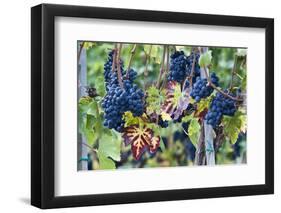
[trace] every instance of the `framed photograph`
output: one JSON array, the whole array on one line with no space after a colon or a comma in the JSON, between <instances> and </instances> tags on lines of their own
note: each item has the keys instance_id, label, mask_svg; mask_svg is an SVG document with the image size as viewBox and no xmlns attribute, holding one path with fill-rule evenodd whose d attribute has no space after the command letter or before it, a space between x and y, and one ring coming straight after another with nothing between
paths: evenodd
<instances>
[{"instance_id":1,"label":"framed photograph","mask_svg":"<svg viewBox=\"0 0 281 213\"><path fill-rule=\"evenodd\" d=\"M40 208L51 208L174 200L267 194L273 194L274 188L274 19L262 18L169 12L42 4L31 8L31 59L32 130L31 151L31 204Z\"/></svg>"}]
</instances>

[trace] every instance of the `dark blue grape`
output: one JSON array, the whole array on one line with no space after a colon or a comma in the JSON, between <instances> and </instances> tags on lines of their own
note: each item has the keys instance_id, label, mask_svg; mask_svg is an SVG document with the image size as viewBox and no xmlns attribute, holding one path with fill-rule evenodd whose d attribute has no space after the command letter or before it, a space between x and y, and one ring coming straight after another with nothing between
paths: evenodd
<instances>
[{"instance_id":1,"label":"dark blue grape","mask_svg":"<svg viewBox=\"0 0 281 213\"><path fill-rule=\"evenodd\" d=\"M187 58L184 53L183 51L175 51L170 57L170 67L168 77L168 81L176 81L180 83L182 83L185 79L188 73L187 66Z\"/></svg>"},{"instance_id":2,"label":"dark blue grape","mask_svg":"<svg viewBox=\"0 0 281 213\"><path fill-rule=\"evenodd\" d=\"M185 131L188 131L189 123L191 122L184 122L183 121L182 126Z\"/></svg>"},{"instance_id":3,"label":"dark blue grape","mask_svg":"<svg viewBox=\"0 0 281 213\"><path fill-rule=\"evenodd\" d=\"M207 80L208 79L204 78L197 77L196 81L193 85L192 90L190 94L193 99L195 99L196 102L199 102L202 98L206 98L211 95L211 94L214 90L212 86L209 85ZM218 82L219 80L215 73L212 73L210 77L211 78L211 82L216 86L218 86Z\"/></svg>"},{"instance_id":4,"label":"dark blue grape","mask_svg":"<svg viewBox=\"0 0 281 213\"><path fill-rule=\"evenodd\" d=\"M225 115L232 116L235 114L236 110L235 101L229 98L218 92L214 98L211 103L208 111L206 115L205 116L206 121L207 119L207 124L209 124L213 126L215 128L221 121L222 116ZM234 95L232 94L228 94L230 95L234 97Z\"/></svg>"},{"instance_id":5,"label":"dark blue grape","mask_svg":"<svg viewBox=\"0 0 281 213\"><path fill-rule=\"evenodd\" d=\"M113 50L109 52L107 60L105 64L104 65L104 75L106 86L106 90L110 89L108 88L109 86L114 84L116 85L118 84L117 69L117 64L116 62L114 70L112 70L113 63L114 51L116 50ZM119 61L122 75L126 74L125 73L125 71L123 67L123 61L121 60Z\"/></svg>"},{"instance_id":6,"label":"dark blue grape","mask_svg":"<svg viewBox=\"0 0 281 213\"><path fill-rule=\"evenodd\" d=\"M193 77L192 82L195 83L196 79L196 78L200 76L200 67L198 61L200 57L200 54L198 53L192 52L187 58L187 70L189 71L187 71L190 76L192 72L192 68L194 59L195 59L194 69L193 73Z\"/></svg>"},{"instance_id":7,"label":"dark blue grape","mask_svg":"<svg viewBox=\"0 0 281 213\"><path fill-rule=\"evenodd\" d=\"M121 88L118 81L117 70L112 71L113 50L109 54L108 59L104 67L104 74L106 86L107 93L102 102L101 105L105 112L104 119L104 126L113 129L121 133L124 127L123 115L126 111L130 111L135 116L141 116L144 111L144 102L143 98L145 93L135 84L133 82L137 75L136 71L130 69L127 77L123 68L123 63L120 62L121 69L124 88Z\"/></svg>"},{"instance_id":8,"label":"dark blue grape","mask_svg":"<svg viewBox=\"0 0 281 213\"><path fill-rule=\"evenodd\" d=\"M188 76L193 75L193 84L195 81L196 77L200 76L200 67L198 63L198 62L200 55L201 54L193 52L188 56L186 56L183 51L175 51L170 57L170 67L168 77L168 81L176 81L180 83L183 83ZM189 83L190 82L186 81L184 89L188 87L189 87ZM194 69L192 73L193 63L194 59L195 60L194 65Z\"/></svg>"},{"instance_id":9,"label":"dark blue grape","mask_svg":"<svg viewBox=\"0 0 281 213\"><path fill-rule=\"evenodd\" d=\"M167 128L168 127L169 123L168 121L163 121L162 117L160 115L159 118L158 125L162 127L163 128Z\"/></svg>"}]
</instances>

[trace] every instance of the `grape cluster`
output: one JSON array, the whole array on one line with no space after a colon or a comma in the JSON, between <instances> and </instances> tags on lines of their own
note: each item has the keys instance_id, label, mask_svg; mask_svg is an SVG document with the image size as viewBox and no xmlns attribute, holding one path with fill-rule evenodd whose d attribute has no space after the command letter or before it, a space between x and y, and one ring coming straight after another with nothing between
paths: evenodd
<instances>
[{"instance_id":1,"label":"grape cluster","mask_svg":"<svg viewBox=\"0 0 281 213\"><path fill-rule=\"evenodd\" d=\"M220 93L217 93L213 100L212 101L209 109L206 115L205 116L206 121L207 119L207 124L209 124L213 126L215 128L220 122L223 115L233 116L235 114L236 110L235 101L227 97ZM233 96L232 94L229 95Z\"/></svg>"},{"instance_id":2,"label":"grape cluster","mask_svg":"<svg viewBox=\"0 0 281 213\"><path fill-rule=\"evenodd\" d=\"M212 86L208 85L208 82L206 78L203 78L197 77L196 81L193 85L193 86L192 90L190 94L192 98L194 98L196 102L199 102L202 98L206 98L206 97L210 96L210 95L213 91L214 90ZM215 73L212 73L211 76L211 82L216 86L218 86L218 82L219 80Z\"/></svg>"},{"instance_id":3,"label":"grape cluster","mask_svg":"<svg viewBox=\"0 0 281 213\"><path fill-rule=\"evenodd\" d=\"M168 81L176 81L180 83L183 83L186 78L192 74L193 76L193 80L192 78L193 84L196 80L196 77L200 76L200 67L198 63L198 62L200 55L201 54L193 52L188 56L186 56L183 51L175 51L170 57L170 68L168 76ZM189 82L187 81L185 85L185 87L189 87ZM192 72L193 62L195 59L193 74Z\"/></svg>"},{"instance_id":4,"label":"grape cluster","mask_svg":"<svg viewBox=\"0 0 281 213\"><path fill-rule=\"evenodd\" d=\"M107 93L102 102L102 106L105 113L104 118L105 118L104 122L104 126L105 126L111 129L115 129L116 131L121 132L124 126L124 122L122 118L124 112L128 111L132 112L134 116L139 116L143 114L144 110L144 100L143 102L144 92L140 89L139 89L137 85L133 83L134 79L136 78L137 74L133 69L129 69L128 76L123 72L123 66L122 69L122 74L123 84L124 88L121 88L118 81L117 72L111 72L113 53L110 51L108 59L104 67L104 74L106 85Z\"/></svg>"},{"instance_id":5,"label":"grape cluster","mask_svg":"<svg viewBox=\"0 0 281 213\"><path fill-rule=\"evenodd\" d=\"M180 83L182 83L185 79L188 74L188 71L187 67L188 63L187 62L187 58L184 53L183 51L175 51L170 57L170 68L168 76L168 81L176 81Z\"/></svg>"},{"instance_id":6,"label":"grape cluster","mask_svg":"<svg viewBox=\"0 0 281 213\"><path fill-rule=\"evenodd\" d=\"M169 124L169 122L168 121L164 121L160 115L159 118L158 125L162 127L163 128L167 128Z\"/></svg>"},{"instance_id":7,"label":"grape cluster","mask_svg":"<svg viewBox=\"0 0 281 213\"><path fill-rule=\"evenodd\" d=\"M115 67L113 71L112 72L113 60L115 50L113 50L109 52L107 60L105 64L104 65L104 77L106 85L107 92L110 86L111 85L116 84L116 85L118 84L117 69L117 64L116 62ZM124 61L120 60L120 67L122 75L126 74L125 73L125 70L123 68L123 62Z\"/></svg>"},{"instance_id":8,"label":"grape cluster","mask_svg":"<svg viewBox=\"0 0 281 213\"><path fill-rule=\"evenodd\" d=\"M193 73L193 77L192 82L194 83L196 82L196 78L200 76L200 67L198 61L200 57L200 54L198 53L192 52L187 58L187 67L188 73L190 76L192 72L192 68L194 59L195 59L194 69Z\"/></svg>"}]
</instances>

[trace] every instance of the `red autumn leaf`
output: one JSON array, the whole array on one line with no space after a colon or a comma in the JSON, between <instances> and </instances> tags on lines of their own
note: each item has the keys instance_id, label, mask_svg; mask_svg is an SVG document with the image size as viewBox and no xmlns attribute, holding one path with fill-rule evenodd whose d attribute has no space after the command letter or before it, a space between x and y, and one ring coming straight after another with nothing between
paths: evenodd
<instances>
[{"instance_id":1,"label":"red autumn leaf","mask_svg":"<svg viewBox=\"0 0 281 213\"><path fill-rule=\"evenodd\" d=\"M175 91L178 84L176 81L169 81L167 84L165 95L166 97L164 104L161 106L161 110L172 116L174 112L176 107L174 102L175 96Z\"/></svg>"},{"instance_id":2,"label":"red autumn leaf","mask_svg":"<svg viewBox=\"0 0 281 213\"><path fill-rule=\"evenodd\" d=\"M136 160L138 160L144 152L145 150L149 150L152 153L156 152L160 144L160 138L159 136L155 136L153 135L153 131L145 126L144 125L141 129L138 125L133 125L125 128L122 137L123 135L124 141L126 146L130 144L133 155Z\"/></svg>"}]
</instances>

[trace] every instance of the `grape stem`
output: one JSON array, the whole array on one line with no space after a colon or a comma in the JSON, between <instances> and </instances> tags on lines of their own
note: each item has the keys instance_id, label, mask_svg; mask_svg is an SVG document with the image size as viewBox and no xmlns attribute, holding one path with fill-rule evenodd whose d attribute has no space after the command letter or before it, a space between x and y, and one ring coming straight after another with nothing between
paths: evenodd
<instances>
[{"instance_id":1,"label":"grape stem","mask_svg":"<svg viewBox=\"0 0 281 213\"><path fill-rule=\"evenodd\" d=\"M131 66L132 60L135 54L137 45L138 44L134 44L130 52L130 56L127 70L126 74L126 78L130 77L129 76L129 71Z\"/></svg>"},{"instance_id":2,"label":"grape stem","mask_svg":"<svg viewBox=\"0 0 281 213\"><path fill-rule=\"evenodd\" d=\"M237 64L238 60L237 55L235 55L233 68L232 69L232 74L229 89L230 87L230 91L233 87L234 75L236 74Z\"/></svg>"},{"instance_id":3,"label":"grape stem","mask_svg":"<svg viewBox=\"0 0 281 213\"><path fill-rule=\"evenodd\" d=\"M166 74L169 72L169 45L167 45L166 61L166 69L164 73L165 74L163 82L162 87L166 84L167 80Z\"/></svg>"},{"instance_id":4,"label":"grape stem","mask_svg":"<svg viewBox=\"0 0 281 213\"><path fill-rule=\"evenodd\" d=\"M80 59L81 53L85 43L84 40L82 43L81 41L80 47L77 58L78 62Z\"/></svg>"},{"instance_id":5,"label":"grape stem","mask_svg":"<svg viewBox=\"0 0 281 213\"><path fill-rule=\"evenodd\" d=\"M162 58L162 62L160 70L158 77L157 83L156 86L159 90L160 84L160 83L164 69L165 65L165 61L166 49L166 45L164 45L164 48Z\"/></svg>"},{"instance_id":6,"label":"grape stem","mask_svg":"<svg viewBox=\"0 0 281 213\"><path fill-rule=\"evenodd\" d=\"M152 45L150 45L149 51L146 55L145 63L145 67L144 76L147 76L148 74L148 66L150 59L150 57L152 49Z\"/></svg>"},{"instance_id":7,"label":"grape stem","mask_svg":"<svg viewBox=\"0 0 281 213\"><path fill-rule=\"evenodd\" d=\"M119 84L122 89L124 88L123 82L122 79L121 67L120 62L121 64L120 55L121 57L122 44L120 43L117 53L117 75Z\"/></svg>"},{"instance_id":8,"label":"grape stem","mask_svg":"<svg viewBox=\"0 0 281 213\"><path fill-rule=\"evenodd\" d=\"M207 77L208 82L210 86L212 86L215 90L219 92L226 97L231 99L235 101L242 102L243 102L243 99L236 98L226 93L212 83L210 78L208 74L207 75L207 71L205 67L204 68L203 67L205 74Z\"/></svg>"},{"instance_id":9,"label":"grape stem","mask_svg":"<svg viewBox=\"0 0 281 213\"><path fill-rule=\"evenodd\" d=\"M226 93L212 83L212 82L209 75L208 74L206 67L205 66L203 67L204 73L210 86L212 86L215 90L219 92L226 97L231 99L235 101L242 102L243 102L243 99L241 99L233 97L230 95ZM201 51L199 47L200 53L201 55Z\"/></svg>"},{"instance_id":10,"label":"grape stem","mask_svg":"<svg viewBox=\"0 0 281 213\"><path fill-rule=\"evenodd\" d=\"M97 153L98 151L98 150L93 148L87 144L82 142L82 145L86 146L88 148L93 152Z\"/></svg>"},{"instance_id":11,"label":"grape stem","mask_svg":"<svg viewBox=\"0 0 281 213\"><path fill-rule=\"evenodd\" d=\"M115 70L115 68L117 57L117 52L118 46L117 48L117 43L116 43L114 48L114 52L112 66L112 72L116 71Z\"/></svg>"},{"instance_id":12,"label":"grape stem","mask_svg":"<svg viewBox=\"0 0 281 213\"><path fill-rule=\"evenodd\" d=\"M190 86L191 88L192 86L192 80L194 73L195 64L196 60L195 55L192 63L192 67L190 76L187 76L183 84L183 88L182 89L184 90L186 82L189 80ZM195 51L195 49L194 47L192 51Z\"/></svg>"}]
</instances>

